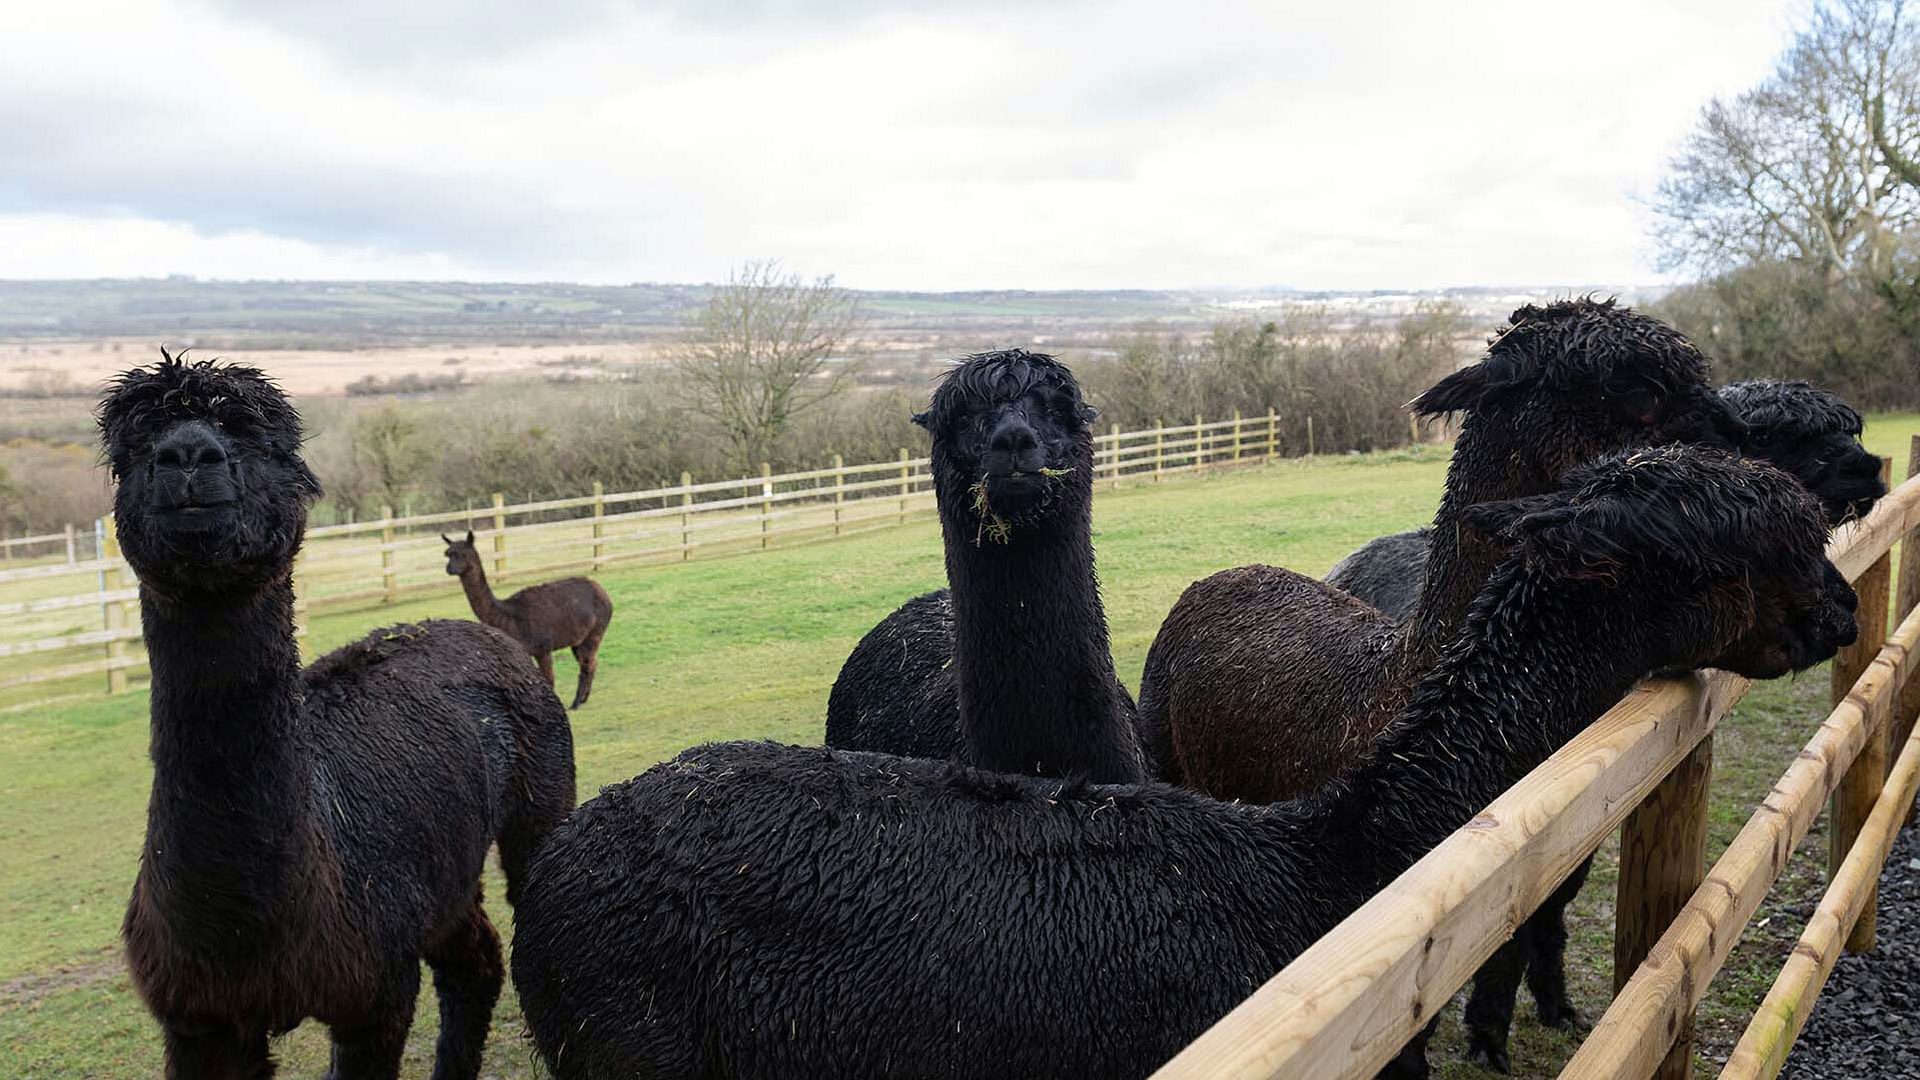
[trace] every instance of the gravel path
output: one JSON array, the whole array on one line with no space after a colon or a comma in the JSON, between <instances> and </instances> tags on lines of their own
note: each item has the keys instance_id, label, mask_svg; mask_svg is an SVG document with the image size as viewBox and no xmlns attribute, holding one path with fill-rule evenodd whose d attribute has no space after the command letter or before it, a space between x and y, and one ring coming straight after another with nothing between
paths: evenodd
<instances>
[{"instance_id":1,"label":"gravel path","mask_svg":"<svg viewBox=\"0 0 1920 1080\"><path fill-rule=\"evenodd\" d=\"M1885 1077L1920 1077L1920 827L1908 826L1897 838L1880 880L1877 949L1868 956L1841 956L1782 1072L1790 1080L1874 1080Z\"/></svg>"}]
</instances>

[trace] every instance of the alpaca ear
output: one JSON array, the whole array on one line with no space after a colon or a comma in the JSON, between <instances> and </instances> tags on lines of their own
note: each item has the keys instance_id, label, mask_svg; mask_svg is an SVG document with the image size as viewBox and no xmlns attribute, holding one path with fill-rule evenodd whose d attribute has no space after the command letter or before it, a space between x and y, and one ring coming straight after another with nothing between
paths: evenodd
<instances>
[{"instance_id":1,"label":"alpaca ear","mask_svg":"<svg viewBox=\"0 0 1920 1080\"><path fill-rule=\"evenodd\" d=\"M455 543L445 534L439 534L442 541L450 547Z\"/></svg>"},{"instance_id":2,"label":"alpaca ear","mask_svg":"<svg viewBox=\"0 0 1920 1080\"><path fill-rule=\"evenodd\" d=\"M304 494L311 499L318 499L324 496L322 485L318 478L303 461L296 458L297 471L296 476L296 481L304 490Z\"/></svg>"},{"instance_id":3,"label":"alpaca ear","mask_svg":"<svg viewBox=\"0 0 1920 1080\"><path fill-rule=\"evenodd\" d=\"M475 540L475 535L472 530L468 530L466 534L464 542L468 545L472 545Z\"/></svg>"},{"instance_id":4,"label":"alpaca ear","mask_svg":"<svg viewBox=\"0 0 1920 1080\"><path fill-rule=\"evenodd\" d=\"M1100 416L1098 409L1092 406L1083 404L1081 408L1081 418L1082 422L1090 424Z\"/></svg>"},{"instance_id":5,"label":"alpaca ear","mask_svg":"<svg viewBox=\"0 0 1920 1080\"><path fill-rule=\"evenodd\" d=\"M929 431L932 430L931 414L930 410L913 413L910 420L916 425Z\"/></svg>"},{"instance_id":6,"label":"alpaca ear","mask_svg":"<svg viewBox=\"0 0 1920 1080\"><path fill-rule=\"evenodd\" d=\"M1561 505L1561 498L1556 493L1476 503L1466 507L1461 514L1461 521L1482 538L1508 547L1523 535L1568 519L1572 508Z\"/></svg>"},{"instance_id":7,"label":"alpaca ear","mask_svg":"<svg viewBox=\"0 0 1920 1080\"><path fill-rule=\"evenodd\" d=\"M1479 404L1489 389L1488 361L1481 361L1447 376L1412 400L1406 407L1417 416L1428 418L1442 416L1450 413L1471 411Z\"/></svg>"}]
</instances>

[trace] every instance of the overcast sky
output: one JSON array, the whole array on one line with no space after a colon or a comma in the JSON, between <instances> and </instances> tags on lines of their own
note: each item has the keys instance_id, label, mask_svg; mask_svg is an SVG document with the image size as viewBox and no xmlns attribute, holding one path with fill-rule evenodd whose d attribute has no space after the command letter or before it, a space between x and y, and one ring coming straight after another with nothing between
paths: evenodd
<instances>
[{"instance_id":1,"label":"overcast sky","mask_svg":"<svg viewBox=\"0 0 1920 1080\"><path fill-rule=\"evenodd\" d=\"M203 277L710 281L742 260L767 257L862 288L1067 288L1244 285L1351 288L1655 282L1643 202L1708 97L1738 92L1765 75L1803 8L1780 0L1612 0L1608 3L1078 3L522 2L66 0L0 6L0 278L191 274Z\"/></svg>"}]
</instances>

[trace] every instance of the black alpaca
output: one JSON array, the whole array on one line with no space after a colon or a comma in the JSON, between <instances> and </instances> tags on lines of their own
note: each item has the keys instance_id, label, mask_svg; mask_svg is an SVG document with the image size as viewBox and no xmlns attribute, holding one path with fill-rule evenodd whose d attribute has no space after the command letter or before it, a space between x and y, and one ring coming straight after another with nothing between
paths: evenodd
<instances>
[{"instance_id":1,"label":"black alpaca","mask_svg":"<svg viewBox=\"0 0 1920 1080\"><path fill-rule=\"evenodd\" d=\"M1091 531L1093 409L1085 405L1071 372L1048 355L1013 350L972 355L946 373L928 411L914 418L932 434L931 463L951 588L915 597L861 639L835 682L829 701L825 743L832 748L954 759L999 771L1054 776L1077 775L1098 782L1134 782L1145 779L1131 698L1115 677L1095 573Z\"/></svg>"},{"instance_id":2,"label":"black alpaca","mask_svg":"<svg viewBox=\"0 0 1920 1080\"><path fill-rule=\"evenodd\" d=\"M513 971L532 1038L556 1077L1129 1077L1148 1073L1618 699L1647 669L1704 663L1765 677L1817 662L1853 637L1852 593L1822 556L1823 522L1806 492L1778 471L1713 452L1672 448L1613 459L1577 473L1567 493L1475 507L1460 518L1508 553L1473 605L1462 632L1358 768L1315 794L1270 806L1226 803L1167 785L1097 785L986 772L947 762L749 742L698 746L581 806L537 854L517 916Z\"/></svg>"},{"instance_id":3,"label":"black alpaca","mask_svg":"<svg viewBox=\"0 0 1920 1080\"><path fill-rule=\"evenodd\" d=\"M1838 397L1802 381L1754 380L1722 386L1718 394L1746 426L1739 448L1744 455L1766 461L1792 474L1820 499L1828 520L1833 525L1864 515L1885 492L1878 457L1859 444L1864 425L1860 414ZM1397 619L1409 616L1420 593L1431 545L1431 527L1377 537L1339 560L1324 580Z\"/></svg>"},{"instance_id":4,"label":"black alpaca","mask_svg":"<svg viewBox=\"0 0 1920 1080\"><path fill-rule=\"evenodd\" d=\"M1885 492L1879 458L1861 445L1862 417L1839 397L1800 381L1756 380L1723 386L1717 393L1747 427L1740 441L1740 453L1770 463L1794 476L1819 499L1830 526L1865 514ZM1568 936L1564 914L1584 884L1593 863L1590 857L1518 928L1513 939L1478 975L1468 1009L1468 1026L1473 1034L1470 1055L1496 1071L1509 1071L1507 1039L1523 969L1542 1023L1566 1029L1580 1022L1567 994L1564 957ZM1432 532L1426 528L1376 538L1339 561L1325 580L1397 619L1408 616L1425 576Z\"/></svg>"},{"instance_id":5,"label":"black alpaca","mask_svg":"<svg viewBox=\"0 0 1920 1080\"><path fill-rule=\"evenodd\" d=\"M570 708L577 709L587 702L597 668L597 652L612 617L612 603L603 586L586 577L572 577L530 586L502 600L495 597L486 578L483 560L477 551L472 530L460 541L441 535L447 546L447 574L458 577L477 619L517 640L534 659L551 687L556 681L552 654L559 648L570 648L579 667L576 692Z\"/></svg>"},{"instance_id":6,"label":"black alpaca","mask_svg":"<svg viewBox=\"0 0 1920 1080\"><path fill-rule=\"evenodd\" d=\"M254 367L184 362L164 354L160 365L123 374L103 400L99 416L106 456L118 485L114 508L123 552L138 576L150 666L153 781L145 848L123 929L132 981L163 1030L169 1078L256 1080L273 1074L268 1039L314 1017L333 1029L332 1072L338 1080L395 1077L414 1012L422 959L432 968L442 1013L435 1077L474 1078L504 971L497 937L482 906L480 876L488 846L498 839L511 902L519 897L529 856L573 804L574 778L567 714L512 641L475 623L440 621L390 628L324 657L302 674L295 645L290 570L318 484L299 456L300 418L278 389Z\"/></svg>"},{"instance_id":7,"label":"black alpaca","mask_svg":"<svg viewBox=\"0 0 1920 1080\"><path fill-rule=\"evenodd\" d=\"M1420 604L1409 620L1397 621L1323 582L1277 567L1253 566L1224 571L1190 586L1171 610L1149 652L1141 681L1141 729L1153 735L1148 755L1162 777L1221 797L1263 802L1306 794L1354 765L1455 637L1468 606L1498 558L1497 549L1459 523L1467 505L1549 491L1570 470L1607 452L1640 445L1687 442L1732 449L1744 428L1706 384L1707 361L1687 339L1663 323L1605 301L1576 300L1518 309L1491 342L1484 359L1443 379L1412 403L1421 414L1465 413L1434 528L1435 546ZM1496 1063L1503 1054L1512 994L1503 987L1512 958L1503 952L1468 1010L1470 1055ZM1563 987L1541 985L1543 1022L1564 1027L1578 1021Z\"/></svg>"}]
</instances>

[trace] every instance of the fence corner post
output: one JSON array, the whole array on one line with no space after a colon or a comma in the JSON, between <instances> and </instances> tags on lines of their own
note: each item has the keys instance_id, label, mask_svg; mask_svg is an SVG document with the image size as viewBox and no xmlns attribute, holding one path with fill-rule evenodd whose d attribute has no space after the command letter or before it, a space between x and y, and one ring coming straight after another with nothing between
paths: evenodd
<instances>
[{"instance_id":1,"label":"fence corner post","mask_svg":"<svg viewBox=\"0 0 1920 1080\"><path fill-rule=\"evenodd\" d=\"M681 547L682 561L690 561L692 548L690 520L693 497L691 490L692 480L690 472L683 470L680 475L681 499L682 511L680 515L681 533Z\"/></svg>"},{"instance_id":2,"label":"fence corner post","mask_svg":"<svg viewBox=\"0 0 1920 1080\"><path fill-rule=\"evenodd\" d=\"M1194 449L1193 464L1196 469L1204 467L1208 463L1207 450L1207 436L1203 429L1204 425L1202 414L1196 413L1194 417Z\"/></svg>"},{"instance_id":3,"label":"fence corner post","mask_svg":"<svg viewBox=\"0 0 1920 1080\"><path fill-rule=\"evenodd\" d=\"M845 476L845 468L843 454L835 453L832 457L834 474L833 517L833 532L836 537L842 534L842 507L844 500Z\"/></svg>"},{"instance_id":4,"label":"fence corner post","mask_svg":"<svg viewBox=\"0 0 1920 1080\"><path fill-rule=\"evenodd\" d=\"M1619 993L1704 880L1709 798L1714 740L1711 732L1653 789L1622 823L1614 941L1614 991ZM1658 1080L1685 1080L1691 1073L1694 1032L1693 1016L1689 1012L1654 1077Z\"/></svg>"},{"instance_id":5,"label":"fence corner post","mask_svg":"<svg viewBox=\"0 0 1920 1080\"><path fill-rule=\"evenodd\" d=\"M1242 452L1243 418L1240 408L1234 408L1232 415L1233 422L1232 435L1232 460L1236 462L1240 460Z\"/></svg>"},{"instance_id":6,"label":"fence corner post","mask_svg":"<svg viewBox=\"0 0 1920 1080\"><path fill-rule=\"evenodd\" d=\"M1277 456L1277 408L1269 407L1267 411L1267 424L1265 457L1270 460Z\"/></svg>"},{"instance_id":7,"label":"fence corner post","mask_svg":"<svg viewBox=\"0 0 1920 1080\"><path fill-rule=\"evenodd\" d=\"M1830 806L1828 867L1829 881L1837 874L1880 794L1888 768L1888 740L1890 715L1868 729L1863 747L1834 790ZM1855 683L1876 658L1888 635L1887 621L1891 597L1891 548L1854 582L1859 599L1857 641L1839 651L1832 663L1831 701L1836 707L1845 700ZM1868 891L1864 905L1845 944L1847 953L1871 952L1876 941L1877 881ZM1891 459L1882 459L1882 480L1890 476Z\"/></svg>"},{"instance_id":8,"label":"fence corner post","mask_svg":"<svg viewBox=\"0 0 1920 1080\"><path fill-rule=\"evenodd\" d=\"M122 576L118 565L120 554L114 518L109 514L99 519L102 558L109 563L99 576L99 587L103 597L102 606L103 628L114 635L105 643L105 652L109 665L107 673L109 694L121 694L127 689L127 676L124 664L125 642L117 633L125 628L127 612L123 602L107 596L122 589Z\"/></svg>"},{"instance_id":9,"label":"fence corner post","mask_svg":"<svg viewBox=\"0 0 1920 1080\"><path fill-rule=\"evenodd\" d=\"M383 504L381 508L381 543L380 554L383 596L381 601L385 605L391 605L397 602L397 577L395 569L395 554L393 547L395 540L392 506Z\"/></svg>"},{"instance_id":10,"label":"fence corner post","mask_svg":"<svg viewBox=\"0 0 1920 1080\"><path fill-rule=\"evenodd\" d=\"M908 449L903 447L898 452L900 483L899 516L899 524L905 524L908 519L908 503L911 486L910 471L910 458Z\"/></svg>"},{"instance_id":11,"label":"fence corner post","mask_svg":"<svg viewBox=\"0 0 1920 1080\"><path fill-rule=\"evenodd\" d=\"M493 575L497 582L507 581L507 546L505 506L503 493L495 492L492 496L494 531L493 542L494 560Z\"/></svg>"},{"instance_id":12,"label":"fence corner post","mask_svg":"<svg viewBox=\"0 0 1920 1080\"><path fill-rule=\"evenodd\" d=\"M1314 420L1313 414L1309 414L1306 419L1307 445L1307 456L1310 458L1316 455Z\"/></svg>"},{"instance_id":13,"label":"fence corner post","mask_svg":"<svg viewBox=\"0 0 1920 1080\"><path fill-rule=\"evenodd\" d=\"M1920 603L1920 528L1903 538L1897 597L1890 621L1896 625ZM1908 679L1898 695L1893 727L1893 737L1889 740L1890 752L1904 746L1920 714L1920 677ZM1920 433L1912 437L1906 480L1912 480L1920 476Z\"/></svg>"},{"instance_id":14,"label":"fence corner post","mask_svg":"<svg viewBox=\"0 0 1920 1080\"><path fill-rule=\"evenodd\" d=\"M603 481L595 480L592 486L593 495L592 554L591 572L598 573L602 568L605 548L604 541L605 497Z\"/></svg>"}]
</instances>

